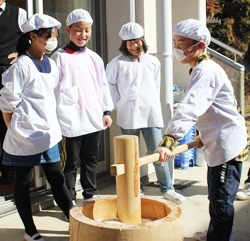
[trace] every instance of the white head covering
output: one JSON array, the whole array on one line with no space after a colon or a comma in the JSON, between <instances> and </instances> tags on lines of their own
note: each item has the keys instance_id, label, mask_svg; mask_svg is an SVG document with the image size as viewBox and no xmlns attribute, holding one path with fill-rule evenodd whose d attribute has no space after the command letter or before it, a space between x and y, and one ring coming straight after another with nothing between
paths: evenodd
<instances>
[{"instance_id":1,"label":"white head covering","mask_svg":"<svg viewBox=\"0 0 250 241\"><path fill-rule=\"evenodd\" d=\"M23 33L26 33L34 30L38 30L42 28L48 28L57 27L58 29L61 27L61 23L59 21L52 17L48 15L44 14L35 14L32 16L26 21L21 25L21 29Z\"/></svg>"},{"instance_id":2,"label":"white head covering","mask_svg":"<svg viewBox=\"0 0 250 241\"><path fill-rule=\"evenodd\" d=\"M173 35L177 35L185 37L196 40L200 42L200 41L204 42L206 47L209 46L209 45L211 41L211 35L208 29L201 21L193 19L189 19L180 22L175 26Z\"/></svg>"},{"instance_id":3,"label":"white head covering","mask_svg":"<svg viewBox=\"0 0 250 241\"><path fill-rule=\"evenodd\" d=\"M93 20L88 11L87 11L83 9L76 9L74 10L70 13L69 14L66 21L67 25L68 26L69 26L75 23L80 22L86 22L91 23L91 25L93 24Z\"/></svg>"},{"instance_id":4,"label":"white head covering","mask_svg":"<svg viewBox=\"0 0 250 241\"><path fill-rule=\"evenodd\" d=\"M133 22L131 22L124 24L121 28L120 33L119 31L119 36L125 41L127 40L136 39L140 38L144 36L144 30L142 26L138 24Z\"/></svg>"}]
</instances>

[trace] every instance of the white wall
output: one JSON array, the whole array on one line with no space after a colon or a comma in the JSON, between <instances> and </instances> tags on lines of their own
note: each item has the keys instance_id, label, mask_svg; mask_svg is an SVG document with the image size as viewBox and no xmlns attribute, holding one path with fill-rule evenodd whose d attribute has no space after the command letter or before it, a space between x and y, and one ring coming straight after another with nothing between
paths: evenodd
<instances>
[{"instance_id":1,"label":"white wall","mask_svg":"<svg viewBox=\"0 0 250 241\"><path fill-rule=\"evenodd\" d=\"M172 1L173 21L173 32L174 30L174 26L179 22L183 20L190 19L190 18L197 19L201 21L205 24L206 24L206 0L174 0ZM173 67L174 65L173 76L173 82L178 85L178 87L186 88L189 82L189 72L190 66L186 64L180 64L174 57Z\"/></svg>"}]
</instances>

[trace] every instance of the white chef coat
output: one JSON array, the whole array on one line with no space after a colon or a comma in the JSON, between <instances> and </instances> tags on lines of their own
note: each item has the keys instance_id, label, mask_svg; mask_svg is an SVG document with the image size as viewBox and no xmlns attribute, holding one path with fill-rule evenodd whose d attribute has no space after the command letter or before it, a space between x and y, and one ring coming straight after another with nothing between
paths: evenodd
<instances>
[{"instance_id":1,"label":"white chef coat","mask_svg":"<svg viewBox=\"0 0 250 241\"><path fill-rule=\"evenodd\" d=\"M18 10L18 25L21 30L21 26L27 19L27 13L24 9L20 8ZM5 10L6 6L6 2L5 2L0 6L3 10L4 11L0 13L0 17L2 14Z\"/></svg>"},{"instance_id":2,"label":"white chef coat","mask_svg":"<svg viewBox=\"0 0 250 241\"><path fill-rule=\"evenodd\" d=\"M177 140L181 140L194 124L197 129L199 130L201 139L204 145L204 155L208 165L212 167L220 165L234 158L241 153L247 144L247 136L244 118L237 112L237 104L234 95L233 88L224 70L216 63L212 60L204 60L194 67L191 76L191 80L187 88L183 97L179 103L176 113L170 121L165 133L171 135Z\"/></svg>"},{"instance_id":3,"label":"white chef coat","mask_svg":"<svg viewBox=\"0 0 250 241\"><path fill-rule=\"evenodd\" d=\"M58 84L58 72L54 61L50 60L51 68L51 73L43 73L39 72L30 57L22 55L10 68L3 73L2 77L3 87L0 92L0 107L2 112L13 113L4 141L3 148L8 154L21 156L38 154L47 150L56 145L61 139L61 132L56 113L56 105L55 90Z\"/></svg>"},{"instance_id":4,"label":"white chef coat","mask_svg":"<svg viewBox=\"0 0 250 241\"><path fill-rule=\"evenodd\" d=\"M103 62L99 55L87 48L86 47L84 52L76 52L68 53L63 49L59 49L52 57L55 61L59 70L59 77L60 81L57 95L58 113L59 122L62 130L62 134L67 137L74 137L96 132L107 128L103 126L103 115L105 111L113 111L113 105L105 73Z\"/></svg>"},{"instance_id":5,"label":"white chef coat","mask_svg":"<svg viewBox=\"0 0 250 241\"><path fill-rule=\"evenodd\" d=\"M107 66L106 73L114 105L117 110L117 125L125 129L135 129L153 127L163 127L163 122L161 105L160 100L160 61L155 57L143 52L139 60L134 59L121 55L113 59Z\"/></svg>"}]
</instances>

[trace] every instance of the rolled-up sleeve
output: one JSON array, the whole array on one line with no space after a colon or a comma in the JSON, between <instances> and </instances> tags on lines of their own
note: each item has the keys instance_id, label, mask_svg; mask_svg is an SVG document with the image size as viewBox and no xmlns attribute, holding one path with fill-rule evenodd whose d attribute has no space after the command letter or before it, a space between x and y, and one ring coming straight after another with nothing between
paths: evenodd
<instances>
[{"instance_id":1,"label":"rolled-up sleeve","mask_svg":"<svg viewBox=\"0 0 250 241\"><path fill-rule=\"evenodd\" d=\"M23 87L23 83L24 77L22 72L19 68L21 67L17 64L14 64L14 65L4 72L2 76L2 83L4 87L0 90L0 108L2 112L12 113L16 107L22 100L21 95Z\"/></svg>"}]
</instances>

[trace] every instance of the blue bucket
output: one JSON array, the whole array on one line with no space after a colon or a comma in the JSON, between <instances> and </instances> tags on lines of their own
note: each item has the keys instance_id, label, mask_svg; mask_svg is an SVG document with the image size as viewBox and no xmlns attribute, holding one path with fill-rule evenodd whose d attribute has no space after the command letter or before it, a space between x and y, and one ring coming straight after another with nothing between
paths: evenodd
<instances>
[{"instance_id":1,"label":"blue bucket","mask_svg":"<svg viewBox=\"0 0 250 241\"><path fill-rule=\"evenodd\" d=\"M194 158L195 160L194 153L194 148L192 148L182 153L175 155L174 161L175 165L176 166L180 167L185 170L189 168L189 166L194 166ZM194 136L195 128L194 125L184 137L183 139L179 141L177 146L184 144L188 142L190 142L194 140Z\"/></svg>"}]
</instances>

